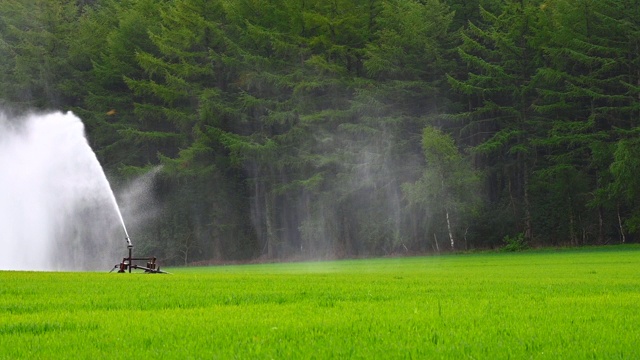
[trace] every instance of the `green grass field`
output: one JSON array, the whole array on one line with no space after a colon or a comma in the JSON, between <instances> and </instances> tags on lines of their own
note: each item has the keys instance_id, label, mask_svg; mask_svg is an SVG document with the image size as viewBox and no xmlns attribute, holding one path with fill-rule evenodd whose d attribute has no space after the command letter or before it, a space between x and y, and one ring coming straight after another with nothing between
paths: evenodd
<instances>
[{"instance_id":1,"label":"green grass field","mask_svg":"<svg viewBox=\"0 0 640 360\"><path fill-rule=\"evenodd\" d=\"M0 359L292 359L358 358L363 359L423 359L427 358L472 359L639 359L640 352L640 245L566 250L548 250L519 253L491 253L405 258L171 269L172 275L88 273L0 272Z\"/></svg>"}]
</instances>

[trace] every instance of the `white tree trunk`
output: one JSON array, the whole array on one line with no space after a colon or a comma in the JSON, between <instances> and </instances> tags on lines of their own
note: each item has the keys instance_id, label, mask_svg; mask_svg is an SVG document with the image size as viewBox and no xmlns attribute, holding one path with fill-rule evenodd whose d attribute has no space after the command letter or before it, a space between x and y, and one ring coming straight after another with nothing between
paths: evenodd
<instances>
[{"instance_id":1,"label":"white tree trunk","mask_svg":"<svg viewBox=\"0 0 640 360\"><path fill-rule=\"evenodd\" d=\"M454 249L454 244L455 246L451 225L449 214L448 210L445 210L446 214L447 225L449 237L450 238L451 248Z\"/></svg>"},{"instance_id":2,"label":"white tree trunk","mask_svg":"<svg viewBox=\"0 0 640 360\"><path fill-rule=\"evenodd\" d=\"M617 208L617 215L619 224L619 228L621 236L621 242L624 243L626 242L626 237L624 231L624 229L620 214L619 205Z\"/></svg>"}]
</instances>

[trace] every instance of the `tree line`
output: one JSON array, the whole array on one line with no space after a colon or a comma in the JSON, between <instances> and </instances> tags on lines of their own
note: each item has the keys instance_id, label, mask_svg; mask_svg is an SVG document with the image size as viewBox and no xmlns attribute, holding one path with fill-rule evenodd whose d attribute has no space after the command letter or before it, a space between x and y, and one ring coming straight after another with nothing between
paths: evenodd
<instances>
[{"instance_id":1,"label":"tree line","mask_svg":"<svg viewBox=\"0 0 640 360\"><path fill-rule=\"evenodd\" d=\"M72 110L84 120L91 143L106 171L117 184L162 165L153 188L164 210L134 237L144 249L171 263L252 259L351 257L499 247L504 245L543 246L603 244L635 241L640 227L640 2L636 0L42 0L7 0L0 2L0 106L16 109Z\"/></svg>"}]
</instances>

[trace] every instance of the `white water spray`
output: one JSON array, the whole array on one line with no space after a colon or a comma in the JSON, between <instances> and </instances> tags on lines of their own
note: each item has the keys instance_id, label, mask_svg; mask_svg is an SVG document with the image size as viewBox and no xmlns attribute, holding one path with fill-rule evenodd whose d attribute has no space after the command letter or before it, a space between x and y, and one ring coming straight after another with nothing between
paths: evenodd
<instances>
[{"instance_id":1,"label":"white water spray","mask_svg":"<svg viewBox=\"0 0 640 360\"><path fill-rule=\"evenodd\" d=\"M70 112L65 114L58 112L44 115L32 115L11 119L0 113L0 269L19 270L70 270L109 269L123 249L122 236L128 241L129 237L114 194L99 162L84 135L84 126L80 119Z\"/></svg>"}]
</instances>

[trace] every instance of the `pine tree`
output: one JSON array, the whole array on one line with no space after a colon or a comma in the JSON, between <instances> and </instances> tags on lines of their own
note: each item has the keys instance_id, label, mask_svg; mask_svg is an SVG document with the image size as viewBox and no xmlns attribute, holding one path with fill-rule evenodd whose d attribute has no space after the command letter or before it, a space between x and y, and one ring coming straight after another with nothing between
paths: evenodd
<instances>
[{"instance_id":1,"label":"pine tree","mask_svg":"<svg viewBox=\"0 0 640 360\"><path fill-rule=\"evenodd\" d=\"M0 77L0 97L11 106L21 109L58 109L69 103L73 104L74 99L69 98L64 86L66 79L71 76L72 68L68 61L69 40L74 34L75 21L79 15L75 1L68 0L55 2L45 1L33 1L29 2L9 0L0 3L0 56L2 56L2 73Z\"/></svg>"},{"instance_id":2,"label":"pine tree","mask_svg":"<svg viewBox=\"0 0 640 360\"><path fill-rule=\"evenodd\" d=\"M362 67L360 59L366 38L369 19L361 10L370 6L371 1L363 2L334 1L330 2L312 1L283 1L279 2L243 1L229 7L235 19L243 19L238 42L242 46L244 63L239 85L242 90L239 103L251 134L246 138L252 146L244 146L243 159L253 187L253 213L261 246L268 257L283 256L301 251L309 256L320 253L331 254L338 245L339 230L334 235L315 237L320 232L303 230L324 228L317 205L319 197L332 193L334 176L338 158L328 152L326 146L335 139L335 129L349 117L349 100L353 97L352 82Z\"/></svg>"},{"instance_id":3,"label":"pine tree","mask_svg":"<svg viewBox=\"0 0 640 360\"><path fill-rule=\"evenodd\" d=\"M481 8L482 22L477 24L469 23L468 28L462 32L463 42L459 49L459 55L469 71L466 77L449 77L449 82L454 89L463 95L466 110L456 116L463 122L460 135L465 144L473 146L477 163L487 171L489 196L493 207L498 211L503 207L512 209L510 216L517 231L523 232L527 241L533 237L532 218L528 191L530 179L536 158L535 139L544 135L543 126L532 107L537 100L534 78L542 60L536 32L539 8L537 1L508 1L498 15Z\"/></svg>"},{"instance_id":4,"label":"pine tree","mask_svg":"<svg viewBox=\"0 0 640 360\"><path fill-rule=\"evenodd\" d=\"M148 31L155 52L139 50L134 57L144 73L125 77L125 82L140 102L136 103L134 112L140 126L129 131L143 143L152 145L165 166L166 182L173 196L169 198L169 203L179 203L186 196L193 205L181 208L182 215L191 226L178 235L182 245L174 249L174 255L193 259L220 259L224 257L246 257L253 251L247 244L251 243L251 235L241 230L249 227L244 190L237 184L242 184L243 176L238 168L234 166L232 153L236 148L235 140L243 140L231 135L240 134L244 131L242 115L236 105L239 90L236 85L238 56L236 46L229 36L233 30L221 1L183 0L170 3L160 14L161 26ZM188 254L194 249L198 249L196 254Z\"/></svg>"},{"instance_id":5,"label":"pine tree","mask_svg":"<svg viewBox=\"0 0 640 360\"><path fill-rule=\"evenodd\" d=\"M84 95L82 104L75 109L87 125L88 132L103 166L113 171L114 175L128 167L144 167L158 162L158 153L175 154L179 142L176 134L163 131L162 127L152 121L145 122L135 104L143 104L148 100L143 97L137 97L125 82L125 78L141 78L144 74L144 69L137 63L136 54L141 52L157 54L159 51L149 37L149 33L160 27L160 13L165 6L165 2L153 0L139 0L113 1L109 0L101 3L99 7L87 13L80 24L73 50L77 52L86 52L92 67L83 76Z\"/></svg>"},{"instance_id":6,"label":"pine tree","mask_svg":"<svg viewBox=\"0 0 640 360\"><path fill-rule=\"evenodd\" d=\"M543 3L541 9L544 14L550 42L544 47L547 66L538 70L538 80L541 98L535 108L550 124L548 137L539 143L549 161L540 173L542 186L540 196L566 200L552 208L540 209L557 221L549 232L553 238L567 238L574 244L586 241L606 242L614 233L622 230L619 225L621 199L607 193L613 178L609 168L614 156L614 143L629 130L637 126L638 116L638 74L636 68L638 64L638 4L633 2L570 0ZM550 203L541 199L541 203Z\"/></svg>"}]
</instances>

